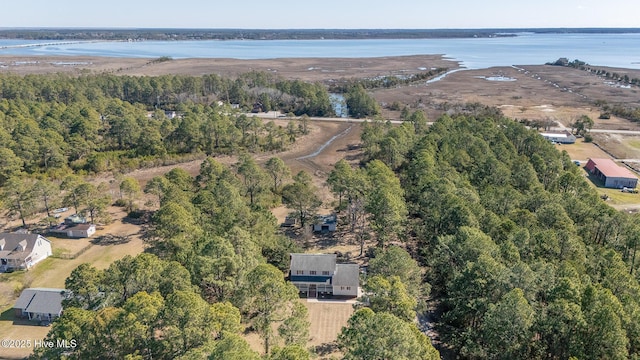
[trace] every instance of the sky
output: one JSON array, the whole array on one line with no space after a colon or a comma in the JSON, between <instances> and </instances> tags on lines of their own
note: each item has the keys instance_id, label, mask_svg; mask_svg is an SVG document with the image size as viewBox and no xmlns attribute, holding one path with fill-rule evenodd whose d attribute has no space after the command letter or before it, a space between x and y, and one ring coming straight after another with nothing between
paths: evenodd
<instances>
[{"instance_id":1,"label":"sky","mask_svg":"<svg viewBox=\"0 0 640 360\"><path fill-rule=\"evenodd\" d=\"M356 29L360 28L393 29L478 28L600 27L640 27L640 1L634 0L466 0L244 0L112 0L104 1L82 0L10 0L2 2L0 28L20 27L143 28L234 28L257 29Z\"/></svg>"}]
</instances>

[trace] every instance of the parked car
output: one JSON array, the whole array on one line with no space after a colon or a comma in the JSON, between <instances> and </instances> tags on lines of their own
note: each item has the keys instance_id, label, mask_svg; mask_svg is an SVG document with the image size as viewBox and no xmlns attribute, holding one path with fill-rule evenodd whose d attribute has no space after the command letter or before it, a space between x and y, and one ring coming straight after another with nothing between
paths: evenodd
<instances>
[{"instance_id":1,"label":"parked car","mask_svg":"<svg viewBox=\"0 0 640 360\"><path fill-rule=\"evenodd\" d=\"M56 213L60 213L68 211L68 208L67 207L63 207L63 208L54 209L53 212Z\"/></svg>"},{"instance_id":2,"label":"parked car","mask_svg":"<svg viewBox=\"0 0 640 360\"><path fill-rule=\"evenodd\" d=\"M630 188L624 187L622 188L622 192L629 193L638 193L638 189L634 188Z\"/></svg>"}]
</instances>

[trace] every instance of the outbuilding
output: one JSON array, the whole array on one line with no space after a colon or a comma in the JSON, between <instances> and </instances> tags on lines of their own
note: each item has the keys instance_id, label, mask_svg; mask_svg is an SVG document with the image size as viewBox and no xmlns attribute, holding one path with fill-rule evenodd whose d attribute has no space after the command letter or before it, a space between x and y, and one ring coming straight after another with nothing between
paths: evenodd
<instances>
[{"instance_id":1,"label":"outbuilding","mask_svg":"<svg viewBox=\"0 0 640 360\"><path fill-rule=\"evenodd\" d=\"M589 159L585 167L592 175L604 182L604 187L611 188L636 188L638 179L635 174L626 168L620 166L610 159L600 158L596 158L592 159Z\"/></svg>"},{"instance_id":2,"label":"outbuilding","mask_svg":"<svg viewBox=\"0 0 640 360\"><path fill-rule=\"evenodd\" d=\"M87 223L85 224L79 224L67 229L67 236L71 238L87 238L92 236L96 231L96 225Z\"/></svg>"},{"instance_id":3,"label":"outbuilding","mask_svg":"<svg viewBox=\"0 0 640 360\"><path fill-rule=\"evenodd\" d=\"M313 232L332 232L336 231L337 225L337 218L336 214L326 215L318 216L315 221L313 225Z\"/></svg>"},{"instance_id":4,"label":"outbuilding","mask_svg":"<svg viewBox=\"0 0 640 360\"><path fill-rule=\"evenodd\" d=\"M565 131L566 132L560 132L556 133L552 132L546 132L540 134L546 139L554 143L567 144L573 144L577 141L576 136L570 133Z\"/></svg>"}]
</instances>

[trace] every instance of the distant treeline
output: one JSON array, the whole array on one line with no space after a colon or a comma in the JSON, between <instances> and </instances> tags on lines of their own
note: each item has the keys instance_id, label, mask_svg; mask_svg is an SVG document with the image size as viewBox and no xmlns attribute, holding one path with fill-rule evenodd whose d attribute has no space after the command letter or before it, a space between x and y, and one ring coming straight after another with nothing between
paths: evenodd
<instances>
[{"instance_id":1,"label":"distant treeline","mask_svg":"<svg viewBox=\"0 0 640 360\"><path fill-rule=\"evenodd\" d=\"M561 58L553 62L545 63L548 65L562 66L575 68L581 70L587 71L603 77L609 80L619 82L626 84L640 86L640 78L632 78L626 74L621 74L617 72L595 67L583 61L576 59L572 61L567 61L569 60L565 58Z\"/></svg>"},{"instance_id":2,"label":"distant treeline","mask_svg":"<svg viewBox=\"0 0 640 360\"><path fill-rule=\"evenodd\" d=\"M408 29L306 29L286 30L246 29L10 29L8 30L0 30L0 38L11 39L54 40L191 40L235 40L239 39L260 40L290 40L329 39L404 39L427 38L458 38L515 36L502 30L490 29L430 29L426 30Z\"/></svg>"},{"instance_id":3,"label":"distant treeline","mask_svg":"<svg viewBox=\"0 0 640 360\"><path fill-rule=\"evenodd\" d=\"M355 78L337 80L329 84L329 92L346 93L355 85L359 85L366 89L391 88L403 85L407 85L419 81L428 80L444 73L448 71L448 68L440 67L418 73L405 75L378 76L373 78L365 78L361 79Z\"/></svg>"},{"instance_id":4,"label":"distant treeline","mask_svg":"<svg viewBox=\"0 0 640 360\"><path fill-rule=\"evenodd\" d=\"M41 29L29 28L31 29L10 29L0 30L0 38L11 39L56 40L194 40L222 40L245 39L257 40L314 39L408 39L431 38L462 38L485 37L511 37L523 32L536 33L633 33L640 32L639 28L547 28L537 29L533 28L493 29L170 29L63 29L47 28Z\"/></svg>"},{"instance_id":5,"label":"distant treeline","mask_svg":"<svg viewBox=\"0 0 640 360\"><path fill-rule=\"evenodd\" d=\"M616 72L609 69L598 68L577 59L570 61L565 58L561 58L553 62L547 63L547 65L562 66L574 68L592 73L611 81L630 86L640 86L640 78L631 78L629 75ZM600 118L607 119L612 115L624 118L636 122L640 122L640 108L633 107L616 104L608 104L601 100L596 101L596 105L599 106L602 112Z\"/></svg>"}]
</instances>

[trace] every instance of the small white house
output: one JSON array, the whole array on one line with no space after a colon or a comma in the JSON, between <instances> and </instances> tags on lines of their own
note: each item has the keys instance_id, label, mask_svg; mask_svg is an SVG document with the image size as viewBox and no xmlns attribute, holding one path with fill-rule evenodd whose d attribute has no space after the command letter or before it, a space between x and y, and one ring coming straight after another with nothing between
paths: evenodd
<instances>
[{"instance_id":1,"label":"small white house","mask_svg":"<svg viewBox=\"0 0 640 360\"><path fill-rule=\"evenodd\" d=\"M292 253L290 256L290 266L289 279L298 289L300 293L309 298L314 298L323 294L336 296L353 297L358 297L359 279L359 268L358 264L340 264L336 263L337 258L335 254L308 254Z\"/></svg>"},{"instance_id":2,"label":"small white house","mask_svg":"<svg viewBox=\"0 0 640 360\"><path fill-rule=\"evenodd\" d=\"M52 250L50 241L40 235L36 234L0 233L0 272L4 272L8 270L13 270L28 269L37 263L52 255Z\"/></svg>"},{"instance_id":3,"label":"small white house","mask_svg":"<svg viewBox=\"0 0 640 360\"><path fill-rule=\"evenodd\" d=\"M62 315L62 302L65 298L67 292L65 289L43 288L28 288L23 290L14 307L15 316L32 320L51 321Z\"/></svg>"}]
</instances>

